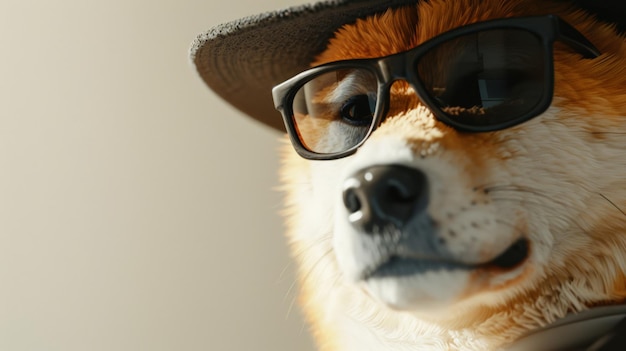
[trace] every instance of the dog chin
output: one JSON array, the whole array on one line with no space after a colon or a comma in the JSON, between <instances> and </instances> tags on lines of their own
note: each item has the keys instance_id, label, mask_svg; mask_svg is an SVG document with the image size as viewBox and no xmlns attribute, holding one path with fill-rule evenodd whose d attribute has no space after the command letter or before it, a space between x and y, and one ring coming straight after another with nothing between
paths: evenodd
<instances>
[{"instance_id":1,"label":"dog chin","mask_svg":"<svg viewBox=\"0 0 626 351\"><path fill-rule=\"evenodd\" d=\"M425 272L421 274L408 276L372 277L363 282L367 293L393 310L415 312L437 312L448 308L456 302L466 289L469 279L470 272L458 269Z\"/></svg>"}]
</instances>

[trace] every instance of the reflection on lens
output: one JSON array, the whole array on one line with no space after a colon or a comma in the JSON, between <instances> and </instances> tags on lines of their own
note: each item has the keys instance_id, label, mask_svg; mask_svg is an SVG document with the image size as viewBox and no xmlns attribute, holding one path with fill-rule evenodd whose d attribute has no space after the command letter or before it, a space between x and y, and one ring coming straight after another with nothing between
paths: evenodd
<instances>
[{"instance_id":1,"label":"reflection on lens","mask_svg":"<svg viewBox=\"0 0 626 351\"><path fill-rule=\"evenodd\" d=\"M520 118L532 110L540 101L544 93L544 58L543 47L539 37L526 31L513 29L494 29L466 35L443 43L426 53L417 63L419 79L435 104L451 119L465 125L476 126L498 125Z\"/></svg>"},{"instance_id":2,"label":"reflection on lens","mask_svg":"<svg viewBox=\"0 0 626 351\"><path fill-rule=\"evenodd\" d=\"M301 87L296 94L293 101L293 120L300 139L303 145L310 151L323 154L343 152L348 150L360 143L366 136L372 125L376 104L377 81L375 74L365 69L339 69L316 76Z\"/></svg>"}]
</instances>

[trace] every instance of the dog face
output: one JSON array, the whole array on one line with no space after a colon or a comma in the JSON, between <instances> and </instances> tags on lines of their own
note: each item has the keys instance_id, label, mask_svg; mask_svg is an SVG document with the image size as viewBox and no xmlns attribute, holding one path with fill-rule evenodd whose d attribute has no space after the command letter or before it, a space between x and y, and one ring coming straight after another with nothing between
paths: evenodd
<instances>
[{"instance_id":1,"label":"dog face","mask_svg":"<svg viewBox=\"0 0 626 351\"><path fill-rule=\"evenodd\" d=\"M389 110L384 120L354 155L331 161L307 161L294 154L290 145L285 147L282 178L287 194L287 218L294 255L301 265L302 303L323 347L346 350L363 329L392 345L414 346L434 335L447 348L490 347L511 341L529 329L593 305L620 302L626 295L626 156L626 71L626 43L608 26L563 5L536 1L431 1L362 20L339 30L314 65L347 59L380 57L411 49L429 39L454 28L491 19L555 13L580 30L604 55L590 60L558 43L554 48L555 89L552 104L543 114L513 127L486 133L463 133L439 121L419 99L410 83L398 80L390 89ZM320 99L340 95L367 82L368 77L347 77L336 89L324 92ZM330 136L326 126L310 141L331 149L347 141ZM431 71L443 69L433 64Z\"/></svg>"}]
</instances>

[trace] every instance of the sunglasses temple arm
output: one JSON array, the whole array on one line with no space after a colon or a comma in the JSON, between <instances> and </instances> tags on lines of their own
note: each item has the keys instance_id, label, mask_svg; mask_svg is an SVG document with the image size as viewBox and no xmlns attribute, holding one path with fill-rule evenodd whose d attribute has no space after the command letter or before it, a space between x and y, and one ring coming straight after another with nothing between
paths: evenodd
<instances>
[{"instance_id":1,"label":"sunglasses temple arm","mask_svg":"<svg viewBox=\"0 0 626 351\"><path fill-rule=\"evenodd\" d=\"M595 58L601 55L601 52L585 37L581 33L568 23L563 20L556 17L558 30L557 31L557 39L564 42L572 47L582 55L586 58Z\"/></svg>"}]
</instances>

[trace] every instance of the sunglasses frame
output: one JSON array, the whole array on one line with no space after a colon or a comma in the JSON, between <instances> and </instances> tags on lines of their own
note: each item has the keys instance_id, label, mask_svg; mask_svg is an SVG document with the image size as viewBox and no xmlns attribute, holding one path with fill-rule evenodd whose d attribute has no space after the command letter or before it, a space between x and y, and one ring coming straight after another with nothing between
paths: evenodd
<instances>
[{"instance_id":1,"label":"sunglasses frame","mask_svg":"<svg viewBox=\"0 0 626 351\"><path fill-rule=\"evenodd\" d=\"M330 160L345 157L354 153L371 135L384 119L388 111L390 87L397 80L406 80L415 90L419 98L438 120L462 132L486 132L504 129L522 123L544 112L550 105L553 97L554 77L553 43L558 40L565 43L586 58L596 58L602 53L574 27L555 15L545 15L543 16L521 17L491 20L468 25L451 30L435 37L410 50L378 58L347 60L327 63L304 71L274 87L272 91L275 107L281 113L292 144L299 155L307 159L316 160ZM533 108L519 117L496 124L481 126L464 124L450 118L442 111L428 93L419 78L415 65L421 57L438 45L465 35L493 29L513 29L524 30L538 37L543 48L544 72L544 95ZM364 138L348 150L332 153L317 153L307 149L299 136L298 130L294 121L293 104L294 97L304 84L323 74L340 69L361 69L369 71L377 77L377 100L372 122Z\"/></svg>"}]
</instances>

